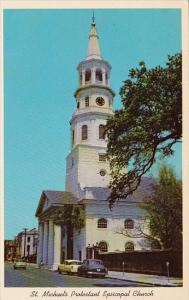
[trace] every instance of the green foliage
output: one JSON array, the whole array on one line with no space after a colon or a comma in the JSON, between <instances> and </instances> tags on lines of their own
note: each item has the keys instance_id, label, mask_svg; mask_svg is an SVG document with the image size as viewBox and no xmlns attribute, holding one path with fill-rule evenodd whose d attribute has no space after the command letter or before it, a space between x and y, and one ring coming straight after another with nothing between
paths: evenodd
<instances>
[{"instance_id":1,"label":"green foliage","mask_svg":"<svg viewBox=\"0 0 189 300\"><path fill-rule=\"evenodd\" d=\"M150 222L149 227L151 235L155 237L160 240L162 245L164 249L182 249L182 186L181 182L177 180L173 170L163 165L159 172L159 178L154 186L154 193L151 201L146 208L149 214L150 218Z\"/></svg>"},{"instance_id":2,"label":"green foliage","mask_svg":"<svg viewBox=\"0 0 189 300\"><path fill-rule=\"evenodd\" d=\"M68 204L70 205L65 205L59 208L54 212L54 216L53 216L57 223L62 224L80 231L81 229L85 224L85 211L83 206L79 204L78 205L74 204Z\"/></svg>"},{"instance_id":3,"label":"green foliage","mask_svg":"<svg viewBox=\"0 0 189 300\"><path fill-rule=\"evenodd\" d=\"M129 75L130 79L125 81L120 91L120 94L122 99L123 109L115 111L115 115L108 120L106 130L108 137L108 148L107 155L110 162L111 173L112 179L110 185L112 192L109 198L110 206L119 198L124 198L133 193L139 185L142 177L150 168L157 158L161 156L165 157L173 154L173 145L181 140L182 130L182 58L180 53L173 56L168 56L168 61L165 67L158 66L154 68L148 69L143 61L139 64L139 68L131 69Z\"/></svg>"}]
</instances>

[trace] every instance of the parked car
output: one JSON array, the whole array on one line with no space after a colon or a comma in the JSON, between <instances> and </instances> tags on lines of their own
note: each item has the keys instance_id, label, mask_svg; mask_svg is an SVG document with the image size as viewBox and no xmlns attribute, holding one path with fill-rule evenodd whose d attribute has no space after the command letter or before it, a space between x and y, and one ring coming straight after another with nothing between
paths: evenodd
<instances>
[{"instance_id":1,"label":"parked car","mask_svg":"<svg viewBox=\"0 0 189 300\"><path fill-rule=\"evenodd\" d=\"M105 267L102 260L98 259L88 259L84 260L82 265L78 267L78 276L82 276L83 275L87 277L91 276L105 277L106 274L107 276L108 271Z\"/></svg>"},{"instance_id":2,"label":"parked car","mask_svg":"<svg viewBox=\"0 0 189 300\"><path fill-rule=\"evenodd\" d=\"M72 274L77 273L78 269L78 267L83 263L79 260L65 260L63 263L63 264L58 265L58 272L60 273L64 272L68 274Z\"/></svg>"},{"instance_id":3,"label":"parked car","mask_svg":"<svg viewBox=\"0 0 189 300\"><path fill-rule=\"evenodd\" d=\"M13 265L13 268L16 269L26 269L27 264L24 260L20 259L19 259L15 261Z\"/></svg>"}]
</instances>

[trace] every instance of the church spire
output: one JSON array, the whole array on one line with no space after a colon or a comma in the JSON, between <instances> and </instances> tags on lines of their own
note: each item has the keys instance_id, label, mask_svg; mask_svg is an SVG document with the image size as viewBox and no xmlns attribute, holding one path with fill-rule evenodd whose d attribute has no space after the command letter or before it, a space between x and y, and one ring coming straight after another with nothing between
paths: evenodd
<instances>
[{"instance_id":1,"label":"church spire","mask_svg":"<svg viewBox=\"0 0 189 300\"><path fill-rule=\"evenodd\" d=\"M85 59L98 58L96 59L101 59L100 47L99 42L99 37L97 33L96 26L95 18L94 14L94 10L93 13L91 27L89 35L88 49L87 58Z\"/></svg>"}]
</instances>

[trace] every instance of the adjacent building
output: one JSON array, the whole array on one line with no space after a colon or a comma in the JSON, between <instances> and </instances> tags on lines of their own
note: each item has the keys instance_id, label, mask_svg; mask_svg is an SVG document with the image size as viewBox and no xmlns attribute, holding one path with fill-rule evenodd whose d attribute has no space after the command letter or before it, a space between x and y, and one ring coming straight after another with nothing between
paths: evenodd
<instances>
[{"instance_id":1,"label":"adjacent building","mask_svg":"<svg viewBox=\"0 0 189 300\"><path fill-rule=\"evenodd\" d=\"M14 240L5 240L4 243L4 260L7 261L13 261L16 257L16 244Z\"/></svg>"},{"instance_id":2,"label":"adjacent building","mask_svg":"<svg viewBox=\"0 0 189 300\"><path fill-rule=\"evenodd\" d=\"M24 258L28 258L28 259L32 257L35 258L37 255L37 251L38 235L38 231L35 229L37 228L34 228L30 230L29 229L25 229L19 233L18 234L15 239L16 249L16 257Z\"/></svg>"},{"instance_id":3,"label":"adjacent building","mask_svg":"<svg viewBox=\"0 0 189 300\"><path fill-rule=\"evenodd\" d=\"M70 120L70 132L72 143L71 150L67 157L65 191L43 191L36 212L36 216L39 221L39 237L37 261L44 264L48 268L53 269L57 269L57 265L66 258L71 258L83 260L88 256L88 249L93 245L98 245L98 249L102 252L129 251L151 249L151 246L147 240L142 237L136 238L132 238L132 234L128 237L118 233L123 229L127 229L131 232L140 227L145 231L148 218L145 210L141 208L141 202L145 202L148 198L150 194L152 180L144 178L138 190L131 196L124 200L121 200L110 210L106 199L110 193L108 186L110 179L110 170L106 156L107 140L105 134L105 127L107 119L114 114L112 108L115 94L110 85L111 69L111 65L102 57L100 48L99 39L94 18L93 18L89 35L87 56L79 64L77 68L79 80L79 86L75 92L76 108ZM85 208L85 225L79 232L75 230L71 233L54 218L54 211L59 207L66 205L73 205L79 203Z\"/></svg>"}]
</instances>

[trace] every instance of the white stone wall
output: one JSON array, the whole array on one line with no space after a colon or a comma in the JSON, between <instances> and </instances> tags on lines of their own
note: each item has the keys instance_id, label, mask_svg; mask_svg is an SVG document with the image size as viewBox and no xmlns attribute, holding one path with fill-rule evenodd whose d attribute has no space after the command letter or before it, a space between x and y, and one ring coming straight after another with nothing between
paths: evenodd
<instances>
[{"instance_id":1,"label":"white stone wall","mask_svg":"<svg viewBox=\"0 0 189 300\"><path fill-rule=\"evenodd\" d=\"M74 231L74 258L78 260L79 254L79 250L82 250L82 259L86 258L86 247L89 243L90 245L105 241L108 245L108 252L121 251L125 251L125 244L128 242L133 242L135 250L150 250L150 244L143 237L139 238L134 238L128 237L118 233L124 228L124 223L125 219L132 219L135 225L134 229L130 229L130 234L133 235L138 231L138 224L147 233L148 233L146 225L147 216L145 211L139 207L137 203L130 204L126 203L120 203L115 206L112 211L109 210L107 202L103 201L101 206L99 203L92 202L86 205L86 226L82 230L80 234ZM98 218L103 218L107 219L108 223L107 228L97 228Z\"/></svg>"},{"instance_id":2,"label":"white stone wall","mask_svg":"<svg viewBox=\"0 0 189 300\"><path fill-rule=\"evenodd\" d=\"M133 220L135 225L135 229L130 230L131 235L136 233L136 229L139 223L143 225L145 221L145 217L146 215L145 211L141 209L134 204L132 205L128 205L117 205L113 212L109 211L108 212L109 208L103 205L100 208L94 205L87 205L86 234L86 244L96 244L96 242L105 241L108 245L108 252L115 251L124 251L126 242L130 241L134 243L135 250L150 249L149 245L144 240L144 238L134 238L128 237L118 233L124 228L124 223L125 219L129 219L129 218ZM108 223L107 228L98 228L97 223L99 218L103 218L107 219Z\"/></svg>"},{"instance_id":3,"label":"white stone wall","mask_svg":"<svg viewBox=\"0 0 189 300\"><path fill-rule=\"evenodd\" d=\"M65 186L65 190L72 193L77 197L79 197L78 184L78 159L79 153L78 148L75 148L68 156L66 160L66 169Z\"/></svg>"},{"instance_id":4,"label":"white stone wall","mask_svg":"<svg viewBox=\"0 0 189 300\"><path fill-rule=\"evenodd\" d=\"M99 154L106 153L106 147L97 147L79 146L72 151L72 152L67 158L66 184L66 190L71 192L79 198L79 192L78 190L79 186L83 189L86 187L107 187L109 183L110 179L109 173L110 171L109 166L107 162L99 162ZM106 170L106 176L101 176L99 173L101 169Z\"/></svg>"},{"instance_id":5,"label":"white stone wall","mask_svg":"<svg viewBox=\"0 0 189 300\"><path fill-rule=\"evenodd\" d=\"M73 236L74 244L73 251L73 255L74 259L79 259L79 251L81 251L82 255L82 260L84 260L86 256L86 227L85 227L83 228L82 228L80 232L79 232L75 230L74 231Z\"/></svg>"},{"instance_id":6,"label":"white stone wall","mask_svg":"<svg viewBox=\"0 0 189 300\"><path fill-rule=\"evenodd\" d=\"M74 130L74 143L73 148L79 144L94 146L106 147L107 145L107 140L105 139L99 139L99 125L106 125L108 115L96 116L93 114L89 114L88 116L84 115L80 115L80 116L77 120L77 122L73 122L72 126L72 130ZM88 131L88 137L86 140L82 140L82 136L81 134L83 125L87 125Z\"/></svg>"},{"instance_id":7,"label":"white stone wall","mask_svg":"<svg viewBox=\"0 0 189 300\"><path fill-rule=\"evenodd\" d=\"M97 224L98 218L96 218L92 219L88 218L86 224L87 222L87 235L86 244L96 244L96 242L98 242L105 241L108 245L108 252L121 251L125 251L125 246L126 242L133 242L135 250L150 249L147 245L143 238L133 238L122 235L117 233L123 226L125 218L117 220L118 219L107 218L108 224L108 228L97 228Z\"/></svg>"},{"instance_id":8,"label":"white stone wall","mask_svg":"<svg viewBox=\"0 0 189 300\"><path fill-rule=\"evenodd\" d=\"M27 248L28 244L30 247L29 255L31 255L35 254L36 252L36 245L34 245L34 239L35 235L27 233L26 236L26 244L25 241L25 235L23 232L22 236L21 245L21 257L23 257L24 255L24 242L25 244L25 256L27 256L28 255ZM28 243L28 237L30 237L30 241Z\"/></svg>"}]
</instances>

